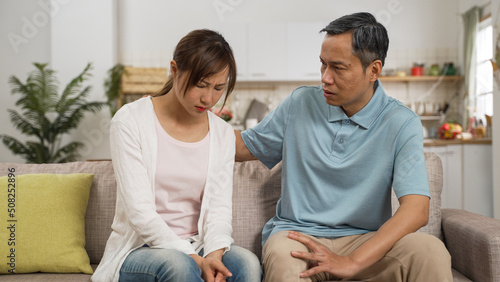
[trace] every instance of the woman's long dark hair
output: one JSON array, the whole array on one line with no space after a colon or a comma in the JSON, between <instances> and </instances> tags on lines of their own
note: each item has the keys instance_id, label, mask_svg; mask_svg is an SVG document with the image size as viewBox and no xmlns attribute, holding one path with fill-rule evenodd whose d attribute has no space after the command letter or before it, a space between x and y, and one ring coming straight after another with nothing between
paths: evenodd
<instances>
[{"instance_id":1,"label":"woman's long dark hair","mask_svg":"<svg viewBox=\"0 0 500 282\"><path fill-rule=\"evenodd\" d=\"M229 71L228 80L224 101L224 105L235 86L237 70L233 53L231 48L222 35L214 31L206 29L193 30L180 40L175 49L172 59L176 62L179 76L184 73L188 75L186 82L183 88L185 94L188 89L195 86L203 79L222 71L227 67ZM159 96L164 95L172 89L173 85L173 78L171 75L164 86L155 96Z\"/></svg>"}]
</instances>

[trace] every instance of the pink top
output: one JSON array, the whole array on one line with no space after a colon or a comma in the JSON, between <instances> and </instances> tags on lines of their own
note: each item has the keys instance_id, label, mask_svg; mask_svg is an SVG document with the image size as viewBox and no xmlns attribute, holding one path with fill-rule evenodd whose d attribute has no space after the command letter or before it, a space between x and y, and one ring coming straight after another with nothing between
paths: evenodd
<instances>
[{"instance_id":1,"label":"pink top","mask_svg":"<svg viewBox=\"0 0 500 282\"><path fill-rule=\"evenodd\" d=\"M192 236L198 233L198 221L200 214L201 204L207 175L209 154L209 133L202 141L191 143L184 142L174 139L162 128L155 114L155 124L157 136L157 159L155 179L155 196L156 210L167 224L180 238L184 239Z\"/></svg>"}]
</instances>

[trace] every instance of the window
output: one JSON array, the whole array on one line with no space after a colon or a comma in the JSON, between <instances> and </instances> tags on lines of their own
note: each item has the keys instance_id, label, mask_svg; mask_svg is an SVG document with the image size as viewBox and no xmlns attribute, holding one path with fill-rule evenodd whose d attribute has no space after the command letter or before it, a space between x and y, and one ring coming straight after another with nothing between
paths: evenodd
<instances>
[{"instance_id":1,"label":"window","mask_svg":"<svg viewBox=\"0 0 500 282\"><path fill-rule=\"evenodd\" d=\"M493 30L491 17L481 21L478 27L478 31L476 37L476 65L475 102L475 114L478 118L483 119L485 115L493 116L493 70L490 59L493 59Z\"/></svg>"}]
</instances>

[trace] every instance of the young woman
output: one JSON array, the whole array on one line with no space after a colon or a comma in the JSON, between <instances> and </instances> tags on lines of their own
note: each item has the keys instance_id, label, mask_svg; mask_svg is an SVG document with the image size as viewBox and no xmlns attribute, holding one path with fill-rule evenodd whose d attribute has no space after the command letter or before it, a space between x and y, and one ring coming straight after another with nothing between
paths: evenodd
<instances>
[{"instance_id":1,"label":"young woman","mask_svg":"<svg viewBox=\"0 0 500 282\"><path fill-rule=\"evenodd\" d=\"M235 146L234 130L227 123L209 111L226 92L224 103L234 88L236 76L236 67L231 48L221 35L211 30L195 30L186 35L177 45L170 66L171 76L162 90L153 97L144 97L121 108L112 119L110 134L112 159L118 187L116 211L111 233L102 261L92 277L93 281L259 281L261 277L260 263L255 255L248 250L232 245L232 186Z\"/></svg>"}]
</instances>

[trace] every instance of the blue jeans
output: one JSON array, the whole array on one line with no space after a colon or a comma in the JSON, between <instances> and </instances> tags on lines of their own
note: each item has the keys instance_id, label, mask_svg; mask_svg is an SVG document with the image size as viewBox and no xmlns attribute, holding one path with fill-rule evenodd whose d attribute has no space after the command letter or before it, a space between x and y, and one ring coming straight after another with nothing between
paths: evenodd
<instances>
[{"instance_id":1,"label":"blue jeans","mask_svg":"<svg viewBox=\"0 0 500 282\"><path fill-rule=\"evenodd\" d=\"M156 249L145 246L130 253L125 260L120 270L119 282L163 281L176 282L203 282L201 270L193 258L182 252L171 249ZM230 250L223 255L222 261L232 274L232 277L227 278L227 282L254 282L261 281L262 271L260 263L257 257L251 252L243 248L233 245ZM203 249L199 254L203 256Z\"/></svg>"}]
</instances>

